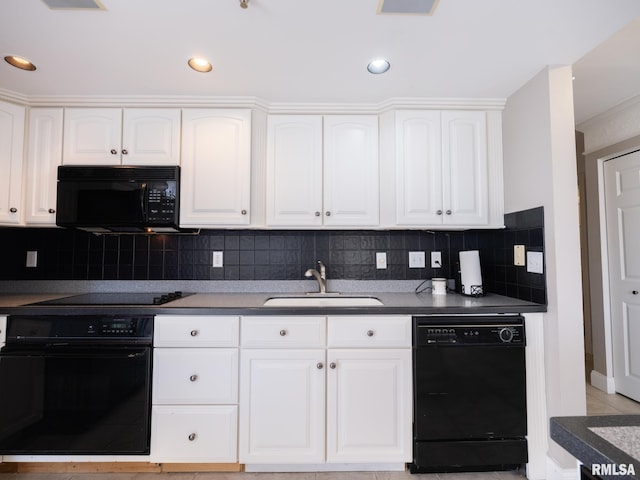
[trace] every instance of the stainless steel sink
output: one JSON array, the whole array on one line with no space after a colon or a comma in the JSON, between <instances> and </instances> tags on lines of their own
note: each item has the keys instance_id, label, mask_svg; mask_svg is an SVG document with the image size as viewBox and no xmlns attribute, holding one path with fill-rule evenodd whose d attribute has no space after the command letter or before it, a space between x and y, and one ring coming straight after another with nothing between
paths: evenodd
<instances>
[{"instance_id":1,"label":"stainless steel sink","mask_svg":"<svg viewBox=\"0 0 640 480\"><path fill-rule=\"evenodd\" d=\"M325 307L334 306L338 307L365 306L381 306L384 304L378 298L367 296L355 296L326 293L328 294L316 294L272 297L266 300L263 305L269 307Z\"/></svg>"}]
</instances>

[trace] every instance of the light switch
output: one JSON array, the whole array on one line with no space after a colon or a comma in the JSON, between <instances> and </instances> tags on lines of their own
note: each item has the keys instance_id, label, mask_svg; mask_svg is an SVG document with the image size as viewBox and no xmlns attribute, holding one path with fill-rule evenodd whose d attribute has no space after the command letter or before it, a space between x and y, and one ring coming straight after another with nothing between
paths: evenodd
<instances>
[{"instance_id":1,"label":"light switch","mask_svg":"<svg viewBox=\"0 0 640 480\"><path fill-rule=\"evenodd\" d=\"M212 266L215 268L222 268L223 266L223 252L221 251L213 251L213 257Z\"/></svg>"},{"instance_id":2,"label":"light switch","mask_svg":"<svg viewBox=\"0 0 640 480\"><path fill-rule=\"evenodd\" d=\"M542 274L544 273L543 258L543 252L527 251L527 272Z\"/></svg>"},{"instance_id":3,"label":"light switch","mask_svg":"<svg viewBox=\"0 0 640 480\"><path fill-rule=\"evenodd\" d=\"M523 245L514 245L514 265L519 266L524 266L525 264L525 246Z\"/></svg>"},{"instance_id":4,"label":"light switch","mask_svg":"<svg viewBox=\"0 0 640 480\"><path fill-rule=\"evenodd\" d=\"M37 266L37 262L38 252L36 251L27 251L26 256L26 267L29 268L36 268Z\"/></svg>"},{"instance_id":5,"label":"light switch","mask_svg":"<svg viewBox=\"0 0 640 480\"><path fill-rule=\"evenodd\" d=\"M376 268L379 269L386 269L387 267L387 257L386 252L376 252Z\"/></svg>"},{"instance_id":6,"label":"light switch","mask_svg":"<svg viewBox=\"0 0 640 480\"><path fill-rule=\"evenodd\" d=\"M413 252L409 252L409 268L425 268L425 252L419 252L415 251Z\"/></svg>"}]
</instances>

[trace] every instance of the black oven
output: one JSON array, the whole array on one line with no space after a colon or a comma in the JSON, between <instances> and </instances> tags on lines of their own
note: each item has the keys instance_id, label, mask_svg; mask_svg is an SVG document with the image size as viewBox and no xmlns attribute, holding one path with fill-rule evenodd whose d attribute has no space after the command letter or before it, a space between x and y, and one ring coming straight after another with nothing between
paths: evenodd
<instances>
[{"instance_id":1,"label":"black oven","mask_svg":"<svg viewBox=\"0 0 640 480\"><path fill-rule=\"evenodd\" d=\"M414 317L414 459L410 467L411 473L501 470L516 469L528 461L526 434L527 430L525 349L524 317L496 315L471 317Z\"/></svg>"},{"instance_id":2,"label":"black oven","mask_svg":"<svg viewBox=\"0 0 640 480\"><path fill-rule=\"evenodd\" d=\"M60 226L80 228L91 232L171 232L179 230L179 201L180 167L145 166L58 166L56 225Z\"/></svg>"},{"instance_id":3,"label":"black oven","mask_svg":"<svg viewBox=\"0 0 640 480\"><path fill-rule=\"evenodd\" d=\"M57 316L53 315L21 316L15 315L7 318L5 343L0 352L0 455L62 455L81 454L140 455L149 454L150 444L151 372L153 316Z\"/></svg>"}]
</instances>

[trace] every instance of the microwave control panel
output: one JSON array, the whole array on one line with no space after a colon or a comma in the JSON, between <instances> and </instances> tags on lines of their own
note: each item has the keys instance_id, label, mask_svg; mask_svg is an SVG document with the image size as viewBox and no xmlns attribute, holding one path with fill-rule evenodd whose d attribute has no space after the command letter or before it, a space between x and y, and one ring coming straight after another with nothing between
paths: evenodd
<instances>
[{"instance_id":1,"label":"microwave control panel","mask_svg":"<svg viewBox=\"0 0 640 480\"><path fill-rule=\"evenodd\" d=\"M175 218L177 193L177 181L167 181L162 183L149 184L147 191L147 209L149 222L156 222L171 221Z\"/></svg>"}]
</instances>

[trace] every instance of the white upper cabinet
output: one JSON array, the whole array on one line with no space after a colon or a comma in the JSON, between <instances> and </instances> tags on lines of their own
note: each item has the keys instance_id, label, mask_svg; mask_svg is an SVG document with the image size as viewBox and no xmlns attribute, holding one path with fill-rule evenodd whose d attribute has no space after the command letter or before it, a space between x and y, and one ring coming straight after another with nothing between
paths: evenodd
<instances>
[{"instance_id":1,"label":"white upper cabinet","mask_svg":"<svg viewBox=\"0 0 640 480\"><path fill-rule=\"evenodd\" d=\"M24 143L25 113L24 107L0 101L0 172L3 172L0 176L0 224L7 225L17 225L22 223L24 218L22 210L22 186Z\"/></svg>"},{"instance_id":2,"label":"white upper cabinet","mask_svg":"<svg viewBox=\"0 0 640 480\"><path fill-rule=\"evenodd\" d=\"M267 225L277 227L321 227L377 226L379 221L378 130L378 117L371 115L333 115L329 116L305 115L273 115L268 117L267 138Z\"/></svg>"},{"instance_id":3,"label":"white upper cabinet","mask_svg":"<svg viewBox=\"0 0 640 480\"><path fill-rule=\"evenodd\" d=\"M251 111L243 109L185 109L183 113L180 224L185 227L192 227L248 225L250 221L251 129Z\"/></svg>"},{"instance_id":4,"label":"white upper cabinet","mask_svg":"<svg viewBox=\"0 0 640 480\"><path fill-rule=\"evenodd\" d=\"M396 144L395 148L396 172L396 225L410 227L448 226L459 227L502 226L502 159L501 148L497 145L500 141L500 117L483 111L396 111L395 116ZM492 128L491 133L488 128L488 117Z\"/></svg>"},{"instance_id":5,"label":"white upper cabinet","mask_svg":"<svg viewBox=\"0 0 640 480\"><path fill-rule=\"evenodd\" d=\"M158 109L80 108L65 109L64 128L64 146L63 163L69 165L180 165L180 109Z\"/></svg>"},{"instance_id":6,"label":"white upper cabinet","mask_svg":"<svg viewBox=\"0 0 640 480\"><path fill-rule=\"evenodd\" d=\"M56 216L57 178L57 167L62 164L62 146L63 108L32 108L29 113L29 120L27 154L27 173L25 185L26 213L25 221L29 225L55 225Z\"/></svg>"}]
</instances>

